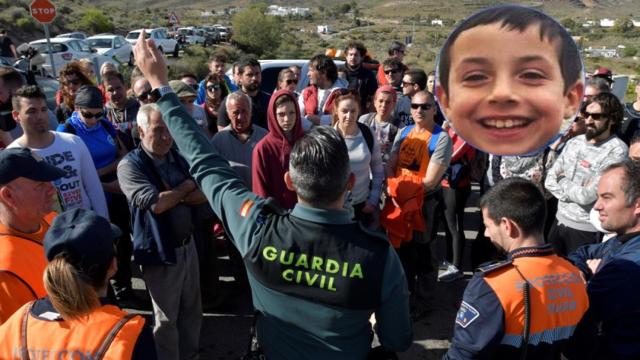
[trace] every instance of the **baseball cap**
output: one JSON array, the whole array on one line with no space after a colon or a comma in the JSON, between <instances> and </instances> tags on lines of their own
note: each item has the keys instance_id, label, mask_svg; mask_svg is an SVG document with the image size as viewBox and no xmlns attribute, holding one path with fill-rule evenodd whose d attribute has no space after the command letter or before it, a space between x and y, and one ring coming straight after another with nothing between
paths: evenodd
<instances>
[{"instance_id":1,"label":"baseball cap","mask_svg":"<svg viewBox=\"0 0 640 360\"><path fill-rule=\"evenodd\" d=\"M47 260L51 262L58 254L66 253L68 261L85 273L91 273L91 269L97 265L103 265L112 260L115 253L114 242L122 233L118 227L112 224L105 218L90 210L78 208L61 213L55 217L49 229L45 235L43 244Z\"/></svg>"},{"instance_id":2,"label":"baseball cap","mask_svg":"<svg viewBox=\"0 0 640 360\"><path fill-rule=\"evenodd\" d=\"M195 90L190 86L186 84L180 80L171 80L169 83L170 86L179 98L192 97L197 97L197 94Z\"/></svg>"},{"instance_id":3,"label":"baseball cap","mask_svg":"<svg viewBox=\"0 0 640 360\"><path fill-rule=\"evenodd\" d=\"M13 148L9 149L0 150L0 185L6 184L20 177L24 177L36 181L41 181L46 182L55 180L66 175L65 171L49 164L27 148Z\"/></svg>"},{"instance_id":4,"label":"baseball cap","mask_svg":"<svg viewBox=\"0 0 640 360\"><path fill-rule=\"evenodd\" d=\"M76 94L74 104L76 106L88 108L103 108L104 105L102 92L96 87L91 85L84 85L79 88Z\"/></svg>"},{"instance_id":5,"label":"baseball cap","mask_svg":"<svg viewBox=\"0 0 640 360\"><path fill-rule=\"evenodd\" d=\"M600 68L596 69L592 75L592 76L597 77L601 77L606 79L610 81L613 81L612 76L612 72L609 68L605 67L598 67Z\"/></svg>"}]
</instances>

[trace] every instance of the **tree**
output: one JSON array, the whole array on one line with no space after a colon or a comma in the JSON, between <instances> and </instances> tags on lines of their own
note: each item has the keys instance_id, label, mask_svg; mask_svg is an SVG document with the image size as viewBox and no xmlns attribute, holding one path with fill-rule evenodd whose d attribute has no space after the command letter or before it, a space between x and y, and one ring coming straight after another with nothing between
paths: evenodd
<instances>
[{"instance_id":1,"label":"tree","mask_svg":"<svg viewBox=\"0 0 640 360\"><path fill-rule=\"evenodd\" d=\"M621 33L625 33L631 31L633 28L633 24L631 19L627 16L623 16L615 21L615 23L611 30L613 32Z\"/></svg>"},{"instance_id":2,"label":"tree","mask_svg":"<svg viewBox=\"0 0 640 360\"><path fill-rule=\"evenodd\" d=\"M96 9L87 9L84 14L80 19L77 24L78 28L82 29L91 33L100 33L109 32L113 31L114 27L112 23L100 10Z\"/></svg>"},{"instance_id":3,"label":"tree","mask_svg":"<svg viewBox=\"0 0 640 360\"><path fill-rule=\"evenodd\" d=\"M264 56L273 56L281 42L283 30L275 17L265 15L260 8L253 7L249 7L235 14L232 19L232 24L234 32L233 40L243 51L255 54L259 57Z\"/></svg>"}]
</instances>

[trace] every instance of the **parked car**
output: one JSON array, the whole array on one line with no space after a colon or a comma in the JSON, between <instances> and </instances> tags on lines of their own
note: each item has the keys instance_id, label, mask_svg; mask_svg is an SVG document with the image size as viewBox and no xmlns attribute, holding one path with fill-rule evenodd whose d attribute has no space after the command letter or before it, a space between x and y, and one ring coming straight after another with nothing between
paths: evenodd
<instances>
[{"instance_id":1,"label":"parked car","mask_svg":"<svg viewBox=\"0 0 640 360\"><path fill-rule=\"evenodd\" d=\"M64 65L72 60L77 60L85 58L92 60L96 64L98 68L106 62L114 62L104 55L97 54L97 50L93 49L83 40L72 38L51 38L53 60L55 67L55 74L53 73L51 61L49 55L49 48L46 39L37 40L30 43L29 44L44 56L46 63L42 65L47 73L57 78L61 69Z\"/></svg>"},{"instance_id":2,"label":"parked car","mask_svg":"<svg viewBox=\"0 0 640 360\"><path fill-rule=\"evenodd\" d=\"M221 41L219 29L216 28L212 26L203 26L202 29L204 30L205 34L205 46L216 44L217 44Z\"/></svg>"},{"instance_id":3,"label":"parked car","mask_svg":"<svg viewBox=\"0 0 640 360\"><path fill-rule=\"evenodd\" d=\"M301 60L297 59L291 60L281 60L259 60L261 67L262 80L261 85L261 90L269 93L273 93L277 85L278 75L282 69L295 65L299 66L301 69L300 79L295 90L299 93L306 87L309 85L309 80L307 75L308 71L308 60ZM338 60L333 60L338 68L344 67L344 61ZM226 72L226 75L233 79L231 69Z\"/></svg>"},{"instance_id":4,"label":"parked car","mask_svg":"<svg viewBox=\"0 0 640 360\"><path fill-rule=\"evenodd\" d=\"M179 36L184 36L187 44L192 45L198 45L196 44L204 45L206 41L205 35L203 30L197 29L193 27L184 27L176 29Z\"/></svg>"},{"instance_id":5,"label":"parked car","mask_svg":"<svg viewBox=\"0 0 640 360\"><path fill-rule=\"evenodd\" d=\"M79 32L74 32L57 35L56 38L73 38L83 40L87 39L88 35L84 32L83 32L77 31Z\"/></svg>"},{"instance_id":6,"label":"parked car","mask_svg":"<svg viewBox=\"0 0 640 360\"><path fill-rule=\"evenodd\" d=\"M229 41L230 37L230 29L224 26L217 24L212 26L217 29L219 34L220 41L225 41L225 42Z\"/></svg>"},{"instance_id":7,"label":"parked car","mask_svg":"<svg viewBox=\"0 0 640 360\"><path fill-rule=\"evenodd\" d=\"M146 32L146 39L150 38L154 40L159 50L165 54L171 54L175 57L179 57L179 47L178 43L175 39L168 37L168 32L166 28L155 28L153 29L144 29ZM126 39L133 47L140 35L140 33L143 29L139 29L131 31L127 34Z\"/></svg>"},{"instance_id":8,"label":"parked car","mask_svg":"<svg viewBox=\"0 0 640 360\"><path fill-rule=\"evenodd\" d=\"M102 34L90 37L85 40L91 47L96 49L98 54L100 54L116 60L120 63L128 63L129 65L133 65L134 61L132 46L122 35Z\"/></svg>"}]
</instances>

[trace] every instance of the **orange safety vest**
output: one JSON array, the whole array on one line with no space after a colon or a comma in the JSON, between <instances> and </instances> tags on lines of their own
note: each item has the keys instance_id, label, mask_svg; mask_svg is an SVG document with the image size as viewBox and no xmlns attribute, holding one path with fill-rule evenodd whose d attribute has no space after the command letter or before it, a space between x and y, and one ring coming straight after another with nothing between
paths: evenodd
<instances>
[{"instance_id":1,"label":"orange safety vest","mask_svg":"<svg viewBox=\"0 0 640 360\"><path fill-rule=\"evenodd\" d=\"M543 256L513 256L512 266L492 271L484 275L485 282L493 289L501 304L504 311L505 328L502 344L518 347L522 344L524 324L524 300L523 291L524 277L530 285L529 297L530 301L530 324L529 343L536 343L546 339L554 342L559 339L568 339L588 308L588 298L584 279L580 271L566 260L554 254Z\"/></svg>"},{"instance_id":2,"label":"orange safety vest","mask_svg":"<svg viewBox=\"0 0 640 360\"><path fill-rule=\"evenodd\" d=\"M33 301L23 307L3 325L4 334L3 343L0 347L0 359L31 360L44 358L53 359L73 359L114 360L131 359L135 345L145 322L144 318L138 315L129 314L112 305L105 305L78 319L68 320L42 320L35 317L30 313Z\"/></svg>"},{"instance_id":3,"label":"orange safety vest","mask_svg":"<svg viewBox=\"0 0 640 360\"><path fill-rule=\"evenodd\" d=\"M43 280L43 276L47 263L42 242L44 235L57 214L56 212L51 212L41 220L40 229L33 237L29 237L30 234L22 234L4 226L0 226L0 272L6 272L11 274L20 280L23 284L29 288L34 295L34 300L46 295Z\"/></svg>"}]
</instances>

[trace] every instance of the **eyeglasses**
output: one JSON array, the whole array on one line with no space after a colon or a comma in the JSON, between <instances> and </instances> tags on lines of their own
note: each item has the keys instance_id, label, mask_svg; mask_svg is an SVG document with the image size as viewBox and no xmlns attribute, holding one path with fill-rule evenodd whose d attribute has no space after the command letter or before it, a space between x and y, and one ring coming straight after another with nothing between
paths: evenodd
<instances>
[{"instance_id":1,"label":"eyeglasses","mask_svg":"<svg viewBox=\"0 0 640 360\"><path fill-rule=\"evenodd\" d=\"M220 90L221 88L222 87L218 84L213 84L211 85L207 85L206 87L207 91L211 91L212 92L216 90Z\"/></svg>"},{"instance_id":2,"label":"eyeglasses","mask_svg":"<svg viewBox=\"0 0 640 360\"><path fill-rule=\"evenodd\" d=\"M297 84L298 82L298 80L296 79L287 79L286 82L287 85Z\"/></svg>"},{"instance_id":3,"label":"eyeglasses","mask_svg":"<svg viewBox=\"0 0 640 360\"><path fill-rule=\"evenodd\" d=\"M99 119L103 117L105 113L104 111L96 112L98 113L93 113L82 110L80 112L83 118L89 119L94 118Z\"/></svg>"},{"instance_id":4,"label":"eyeglasses","mask_svg":"<svg viewBox=\"0 0 640 360\"><path fill-rule=\"evenodd\" d=\"M64 84L67 85L72 85L76 86L81 84L81 81L78 79L73 79L71 80L65 80Z\"/></svg>"},{"instance_id":5,"label":"eyeglasses","mask_svg":"<svg viewBox=\"0 0 640 360\"><path fill-rule=\"evenodd\" d=\"M607 114L601 113L590 113L585 111L583 114L584 118L586 119L590 117L594 120L597 121L599 121L605 119Z\"/></svg>"},{"instance_id":6,"label":"eyeglasses","mask_svg":"<svg viewBox=\"0 0 640 360\"><path fill-rule=\"evenodd\" d=\"M411 103L411 108L415 110L420 109L424 111L426 111L432 109L434 105L433 104L425 103L421 104L415 103Z\"/></svg>"},{"instance_id":7,"label":"eyeglasses","mask_svg":"<svg viewBox=\"0 0 640 360\"><path fill-rule=\"evenodd\" d=\"M384 74L389 75L398 73L402 71L401 69L390 69L388 70L384 70Z\"/></svg>"},{"instance_id":8,"label":"eyeglasses","mask_svg":"<svg viewBox=\"0 0 640 360\"><path fill-rule=\"evenodd\" d=\"M412 86L416 84L417 83L411 82L402 81L402 86Z\"/></svg>"},{"instance_id":9,"label":"eyeglasses","mask_svg":"<svg viewBox=\"0 0 640 360\"><path fill-rule=\"evenodd\" d=\"M143 102L148 100L152 98L151 97L152 90L150 89L144 92L139 95L136 96L139 101Z\"/></svg>"}]
</instances>

